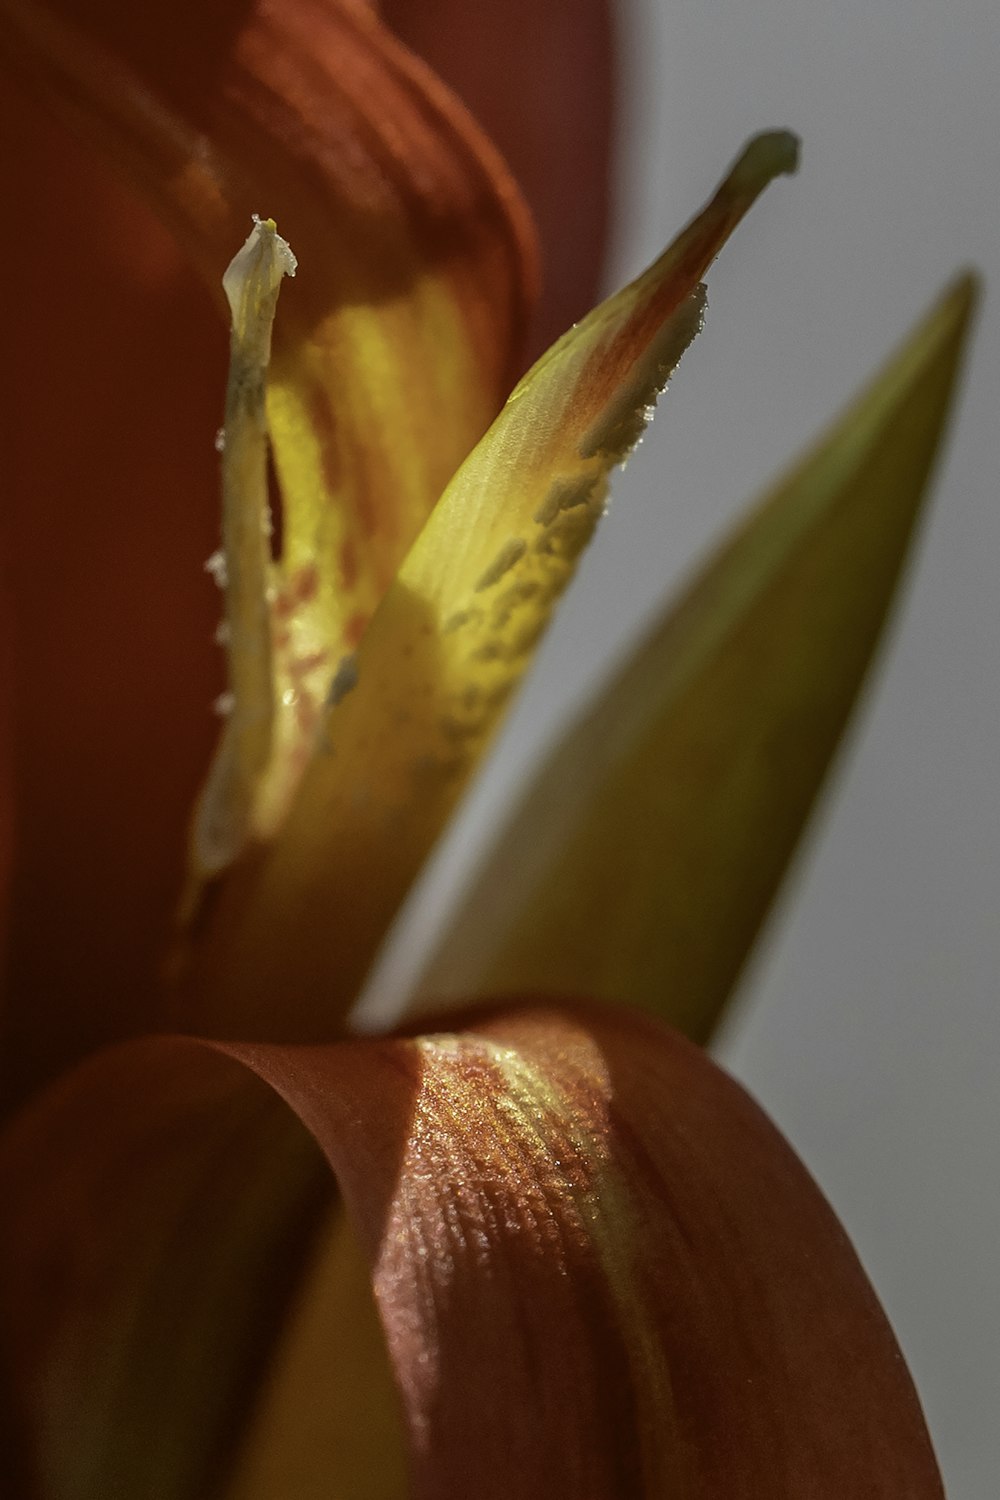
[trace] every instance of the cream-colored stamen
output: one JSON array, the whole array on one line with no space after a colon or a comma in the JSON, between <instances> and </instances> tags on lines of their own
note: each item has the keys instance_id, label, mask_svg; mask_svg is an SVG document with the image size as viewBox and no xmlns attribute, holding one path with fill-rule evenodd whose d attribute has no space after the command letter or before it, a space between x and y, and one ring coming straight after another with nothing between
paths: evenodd
<instances>
[{"instance_id":1,"label":"cream-colored stamen","mask_svg":"<svg viewBox=\"0 0 1000 1500\"><path fill-rule=\"evenodd\" d=\"M257 787L270 762L275 716L271 597L270 516L267 476L268 442L265 399L272 330L281 279L295 274L296 261L287 242L277 234L274 220L255 220L254 228L222 278L232 317L229 378L226 397L225 424L217 440L222 470L222 547L212 570L224 591L224 637L228 674L227 703L231 705L224 732L196 812L192 843L193 865L202 878L215 874L235 860L248 838Z\"/></svg>"}]
</instances>

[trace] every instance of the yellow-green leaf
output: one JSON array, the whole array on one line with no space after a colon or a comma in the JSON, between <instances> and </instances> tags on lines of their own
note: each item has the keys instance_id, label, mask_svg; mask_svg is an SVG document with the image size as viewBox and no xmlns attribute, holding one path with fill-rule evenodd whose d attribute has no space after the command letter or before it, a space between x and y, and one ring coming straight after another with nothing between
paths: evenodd
<instances>
[{"instance_id":1,"label":"yellow-green leaf","mask_svg":"<svg viewBox=\"0 0 1000 1500\"><path fill-rule=\"evenodd\" d=\"M888 366L808 458L777 486L714 558L592 707L561 741L504 832L421 982L429 1003L470 994L583 993L646 1006L702 1041L708 1036L733 986L796 844L864 676L886 614L944 428L977 289L967 276L947 292Z\"/></svg>"},{"instance_id":2,"label":"yellow-green leaf","mask_svg":"<svg viewBox=\"0 0 1000 1500\"><path fill-rule=\"evenodd\" d=\"M182 1024L283 1036L323 1036L350 1005L386 929L477 763L603 510L608 475L635 443L680 356L703 316L700 278L732 230L772 178L795 167L798 143L782 131L752 140L706 208L648 271L564 336L517 386L497 421L455 476L403 564L354 657L342 663L332 681L319 752L306 772L286 824L270 848L227 880L198 955Z\"/></svg>"}]
</instances>

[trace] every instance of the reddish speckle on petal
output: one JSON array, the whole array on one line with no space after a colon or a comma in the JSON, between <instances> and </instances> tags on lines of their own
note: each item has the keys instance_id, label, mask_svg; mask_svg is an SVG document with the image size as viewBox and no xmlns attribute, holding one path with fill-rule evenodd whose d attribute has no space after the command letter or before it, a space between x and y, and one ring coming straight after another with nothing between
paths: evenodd
<instances>
[{"instance_id":1,"label":"reddish speckle on petal","mask_svg":"<svg viewBox=\"0 0 1000 1500\"><path fill-rule=\"evenodd\" d=\"M346 643L351 650L358 646L366 628L368 621L367 616L361 612L356 612L349 617L344 628L344 637Z\"/></svg>"},{"instance_id":2,"label":"reddish speckle on petal","mask_svg":"<svg viewBox=\"0 0 1000 1500\"><path fill-rule=\"evenodd\" d=\"M319 573L315 564L307 564L298 570L293 577L291 585L291 594L295 605L308 604L316 595L319 584Z\"/></svg>"},{"instance_id":3,"label":"reddish speckle on petal","mask_svg":"<svg viewBox=\"0 0 1000 1500\"><path fill-rule=\"evenodd\" d=\"M328 659L329 653L323 649L294 658L289 664L289 674L298 685L303 678L325 664Z\"/></svg>"},{"instance_id":4,"label":"reddish speckle on petal","mask_svg":"<svg viewBox=\"0 0 1000 1500\"><path fill-rule=\"evenodd\" d=\"M367 477L359 469L352 492L353 506L358 525L363 535L370 540L374 538L379 529L379 510L377 502L368 486Z\"/></svg>"},{"instance_id":5,"label":"reddish speckle on petal","mask_svg":"<svg viewBox=\"0 0 1000 1500\"><path fill-rule=\"evenodd\" d=\"M358 558L356 545L353 538L348 537L343 541L340 551L340 565L342 586L347 591L352 591L355 587L358 577Z\"/></svg>"},{"instance_id":6,"label":"reddish speckle on petal","mask_svg":"<svg viewBox=\"0 0 1000 1500\"><path fill-rule=\"evenodd\" d=\"M341 490L343 483L343 471L335 423L325 391L317 388L312 393L309 400L309 415L319 446L322 472L325 485L329 492L336 494Z\"/></svg>"}]
</instances>

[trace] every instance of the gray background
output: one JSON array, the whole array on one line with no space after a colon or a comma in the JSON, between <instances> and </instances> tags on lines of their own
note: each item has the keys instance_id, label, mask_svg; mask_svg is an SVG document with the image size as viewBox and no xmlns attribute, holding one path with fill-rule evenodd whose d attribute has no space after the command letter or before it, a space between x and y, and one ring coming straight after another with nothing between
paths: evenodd
<instances>
[{"instance_id":1,"label":"gray background","mask_svg":"<svg viewBox=\"0 0 1000 1500\"><path fill-rule=\"evenodd\" d=\"M988 295L960 415L908 587L870 694L788 892L749 977L720 1052L795 1143L844 1220L891 1316L920 1388L951 1500L989 1500L1000 1493L1000 1091L997 1087L1000 851L997 766L1000 527L1000 328L1000 4L986 0L630 0L624 43L626 90L612 283L634 274L703 202L747 135L767 126L790 125L805 141L800 177L773 186L710 273L708 327L685 359L647 439L614 488L614 503L490 765L372 990L384 1014L508 793L570 704L591 690L657 604L743 504L829 420L960 264L975 262L986 274Z\"/></svg>"}]
</instances>

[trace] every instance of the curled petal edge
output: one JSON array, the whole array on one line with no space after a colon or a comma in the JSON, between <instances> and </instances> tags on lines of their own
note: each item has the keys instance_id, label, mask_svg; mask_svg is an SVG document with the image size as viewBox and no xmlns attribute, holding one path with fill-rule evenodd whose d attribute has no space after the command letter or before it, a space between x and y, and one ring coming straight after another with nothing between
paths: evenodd
<instances>
[{"instance_id":1,"label":"curled petal edge","mask_svg":"<svg viewBox=\"0 0 1000 1500\"><path fill-rule=\"evenodd\" d=\"M0 1175L7 1206L0 1242L0 1302L21 1426L30 1446L100 1415L106 1452L118 1457L121 1432L133 1432L131 1483L141 1482L143 1455L161 1453L178 1358L198 1359L219 1309L196 1288L222 1285L227 1332L251 1330L273 1257L284 1245L273 1220L302 1204L289 1192L275 1213L258 1157L241 1159L241 1147L273 1141L274 1099L247 1071L289 1103L331 1162L367 1253L404 1417L411 1491L420 1500L470 1492L501 1500L516 1474L519 1495L742 1497L940 1500L941 1488L918 1403L892 1334L846 1237L816 1186L756 1104L699 1050L653 1021L589 1007L527 1007L470 1013L459 1031L312 1046L229 1045L169 1037L123 1047L92 1061L22 1119L0 1151ZM232 1427L216 1374L201 1388ZM197 1401L186 1410L204 1445L207 1416ZM81 1495L108 1493L109 1474L96 1471ZM271 1180L289 1181L279 1153L269 1164ZM226 1278L214 1276L227 1237ZM123 1411L138 1389L150 1404ZM142 1214L129 1216L132 1195L145 1200ZM128 1263L140 1228L138 1266Z\"/></svg>"}]
</instances>

